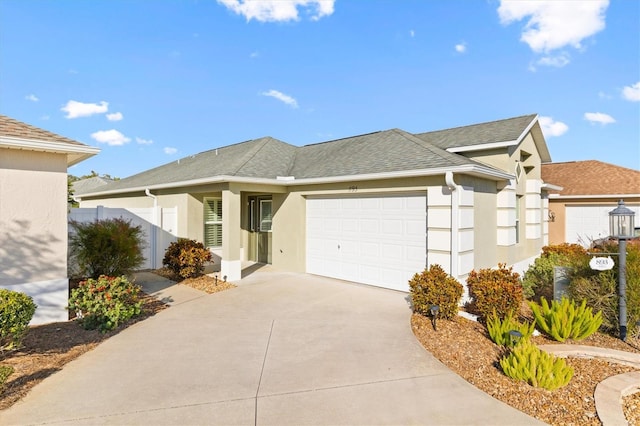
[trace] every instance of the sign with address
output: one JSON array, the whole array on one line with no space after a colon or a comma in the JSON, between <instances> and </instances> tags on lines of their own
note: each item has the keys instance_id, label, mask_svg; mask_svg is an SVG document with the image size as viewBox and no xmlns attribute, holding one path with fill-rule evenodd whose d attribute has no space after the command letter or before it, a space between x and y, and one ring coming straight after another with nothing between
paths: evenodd
<instances>
[{"instance_id":1,"label":"sign with address","mask_svg":"<svg viewBox=\"0 0 640 426\"><path fill-rule=\"evenodd\" d=\"M608 257L594 257L590 260L589 265L591 269L601 271L609 270L613 269L615 263L609 255Z\"/></svg>"}]
</instances>

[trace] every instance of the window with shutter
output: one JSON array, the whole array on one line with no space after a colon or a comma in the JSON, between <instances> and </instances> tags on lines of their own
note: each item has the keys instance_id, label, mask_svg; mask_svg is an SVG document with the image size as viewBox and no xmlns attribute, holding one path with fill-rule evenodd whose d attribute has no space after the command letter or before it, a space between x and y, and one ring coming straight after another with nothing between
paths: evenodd
<instances>
[{"instance_id":1,"label":"window with shutter","mask_svg":"<svg viewBox=\"0 0 640 426\"><path fill-rule=\"evenodd\" d=\"M272 227L272 200L260 200L260 223L259 230L262 232L267 232L271 231Z\"/></svg>"},{"instance_id":2,"label":"window with shutter","mask_svg":"<svg viewBox=\"0 0 640 426\"><path fill-rule=\"evenodd\" d=\"M207 247L222 247L222 200L219 198L205 198L203 203L204 207L204 245Z\"/></svg>"}]
</instances>

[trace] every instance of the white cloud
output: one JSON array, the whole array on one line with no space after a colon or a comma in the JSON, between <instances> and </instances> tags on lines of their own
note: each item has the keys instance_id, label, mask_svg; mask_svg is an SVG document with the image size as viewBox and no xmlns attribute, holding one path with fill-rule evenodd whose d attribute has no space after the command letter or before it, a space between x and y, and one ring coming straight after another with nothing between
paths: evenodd
<instances>
[{"instance_id":1,"label":"white cloud","mask_svg":"<svg viewBox=\"0 0 640 426\"><path fill-rule=\"evenodd\" d=\"M556 67L560 68L565 66L570 63L570 58L568 54L563 52L557 55L544 56L537 61L537 65L550 66Z\"/></svg>"},{"instance_id":2,"label":"white cloud","mask_svg":"<svg viewBox=\"0 0 640 426\"><path fill-rule=\"evenodd\" d=\"M514 0L500 0L498 12L502 25L508 25L516 21L527 20L521 35L521 41L526 42L535 53L543 53L570 46L580 49L583 40L597 33L605 28L605 12L609 4L609 0L571 1L549 0L526 1Z\"/></svg>"},{"instance_id":3,"label":"white cloud","mask_svg":"<svg viewBox=\"0 0 640 426\"><path fill-rule=\"evenodd\" d=\"M411 38L415 37L415 32L414 30L410 30L409 33Z\"/></svg>"},{"instance_id":4,"label":"white cloud","mask_svg":"<svg viewBox=\"0 0 640 426\"><path fill-rule=\"evenodd\" d=\"M624 87L622 92L624 100L625 99L634 102L640 102L640 81L630 86L626 86Z\"/></svg>"},{"instance_id":5,"label":"white cloud","mask_svg":"<svg viewBox=\"0 0 640 426\"><path fill-rule=\"evenodd\" d=\"M65 106L61 108L62 111L67 113L66 118L70 119L89 116L96 114L106 113L108 109L108 103L104 101L100 102L100 104L92 103L85 103L69 100Z\"/></svg>"},{"instance_id":6,"label":"white cloud","mask_svg":"<svg viewBox=\"0 0 640 426\"><path fill-rule=\"evenodd\" d=\"M614 123L617 121L611 116L607 114L598 112L592 113L588 112L584 114L584 118L592 123L599 123L603 125Z\"/></svg>"},{"instance_id":7,"label":"white cloud","mask_svg":"<svg viewBox=\"0 0 640 426\"><path fill-rule=\"evenodd\" d=\"M455 49L458 53L462 53L466 52L467 48L467 46L466 42L463 42L455 45Z\"/></svg>"},{"instance_id":8,"label":"white cloud","mask_svg":"<svg viewBox=\"0 0 640 426\"><path fill-rule=\"evenodd\" d=\"M542 131L546 138L560 136L567 132L569 128L565 123L558 121L554 121L552 117L540 116L539 121Z\"/></svg>"},{"instance_id":9,"label":"white cloud","mask_svg":"<svg viewBox=\"0 0 640 426\"><path fill-rule=\"evenodd\" d=\"M114 113L106 114L106 118L110 121L119 121L123 119L123 114L119 112Z\"/></svg>"},{"instance_id":10,"label":"white cloud","mask_svg":"<svg viewBox=\"0 0 640 426\"><path fill-rule=\"evenodd\" d=\"M260 53L259 55L259 52L255 51L254 53L253 51L250 55L250 58L255 58L259 57Z\"/></svg>"},{"instance_id":11,"label":"white cloud","mask_svg":"<svg viewBox=\"0 0 640 426\"><path fill-rule=\"evenodd\" d=\"M298 104L296 100L292 97L282 93L282 92L273 89L266 92L262 92L261 95L266 96L272 97L281 101L288 105L289 105L294 108L298 108Z\"/></svg>"},{"instance_id":12,"label":"white cloud","mask_svg":"<svg viewBox=\"0 0 640 426\"><path fill-rule=\"evenodd\" d=\"M39 100L39 98L33 94L30 94L26 96L25 95L25 99L33 102L38 102Z\"/></svg>"},{"instance_id":13,"label":"white cloud","mask_svg":"<svg viewBox=\"0 0 640 426\"><path fill-rule=\"evenodd\" d=\"M218 2L237 14L242 15L249 21L253 19L262 22L271 22L299 20L298 8L301 7L310 15L310 20L318 20L323 17L331 15L334 11L334 6L335 0L262 0L258 1L252 0L217 0Z\"/></svg>"},{"instance_id":14,"label":"white cloud","mask_svg":"<svg viewBox=\"0 0 640 426\"><path fill-rule=\"evenodd\" d=\"M126 137L120 132L114 129L110 130L93 132L91 135L91 137L100 143L104 143L111 146L121 146L129 142L130 138Z\"/></svg>"},{"instance_id":15,"label":"white cloud","mask_svg":"<svg viewBox=\"0 0 640 426\"><path fill-rule=\"evenodd\" d=\"M135 139L138 144L145 145L149 145L153 144L153 141L149 139L149 140L138 137L135 138Z\"/></svg>"},{"instance_id":16,"label":"white cloud","mask_svg":"<svg viewBox=\"0 0 640 426\"><path fill-rule=\"evenodd\" d=\"M598 94L598 97L601 99L606 99L604 100L612 99L612 96L602 91L601 90Z\"/></svg>"},{"instance_id":17,"label":"white cloud","mask_svg":"<svg viewBox=\"0 0 640 426\"><path fill-rule=\"evenodd\" d=\"M173 155L173 154L177 153L178 150L176 148L170 147L165 147L163 150L165 154L169 155Z\"/></svg>"}]
</instances>

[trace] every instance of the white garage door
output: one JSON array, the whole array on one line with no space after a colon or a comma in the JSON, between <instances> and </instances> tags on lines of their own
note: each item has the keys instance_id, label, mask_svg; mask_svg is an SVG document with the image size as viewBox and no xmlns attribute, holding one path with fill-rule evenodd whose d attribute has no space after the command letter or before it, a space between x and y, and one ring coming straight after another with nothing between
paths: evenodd
<instances>
[{"instance_id":1,"label":"white garage door","mask_svg":"<svg viewBox=\"0 0 640 426\"><path fill-rule=\"evenodd\" d=\"M609 205L595 205L567 206L566 211L565 234L565 240L570 243L575 243L587 246L594 240L607 237L609 234L609 212L616 208L618 204L611 204ZM640 207L628 205L626 207L636 212L636 226L638 226L638 217L640 217Z\"/></svg>"},{"instance_id":2,"label":"white garage door","mask_svg":"<svg viewBox=\"0 0 640 426\"><path fill-rule=\"evenodd\" d=\"M416 273L424 270L426 261L426 193L407 195L329 198L307 198L307 272L320 275L408 292L408 280Z\"/></svg>"}]
</instances>

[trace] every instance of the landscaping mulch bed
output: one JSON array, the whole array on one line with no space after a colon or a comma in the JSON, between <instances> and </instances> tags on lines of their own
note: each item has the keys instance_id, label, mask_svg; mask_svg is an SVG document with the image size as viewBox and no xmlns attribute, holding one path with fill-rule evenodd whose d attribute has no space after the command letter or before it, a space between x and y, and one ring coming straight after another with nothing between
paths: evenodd
<instances>
[{"instance_id":1,"label":"landscaping mulch bed","mask_svg":"<svg viewBox=\"0 0 640 426\"><path fill-rule=\"evenodd\" d=\"M597 384L608 377L636 370L632 367L595 359L577 358L567 358L567 363L575 369L573 377L568 385L554 391L535 388L523 382L514 380L503 374L497 362L500 358L502 353L501 349L491 341L483 325L462 317L456 317L453 321L441 320L437 321L437 332L433 327L430 319L414 313L411 323L414 333L425 349L431 353L448 367L477 388L517 409L549 424L556 425L601 425L595 409L594 392ZM631 352L640 353L640 341L632 337L625 342L605 334L596 333L588 338L575 344L596 346ZM624 398L626 415L630 425L640 425L640 392ZM532 339L537 344L548 344L559 343L538 335Z\"/></svg>"},{"instance_id":2,"label":"landscaping mulch bed","mask_svg":"<svg viewBox=\"0 0 640 426\"><path fill-rule=\"evenodd\" d=\"M199 290L204 291L210 294L237 287L235 285L210 275L204 275L197 277L184 279L178 276L168 269L166 268L160 268L162 269L152 270L153 273L177 282L181 285L186 285Z\"/></svg>"}]
</instances>

